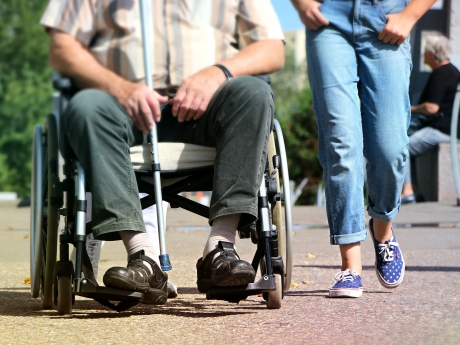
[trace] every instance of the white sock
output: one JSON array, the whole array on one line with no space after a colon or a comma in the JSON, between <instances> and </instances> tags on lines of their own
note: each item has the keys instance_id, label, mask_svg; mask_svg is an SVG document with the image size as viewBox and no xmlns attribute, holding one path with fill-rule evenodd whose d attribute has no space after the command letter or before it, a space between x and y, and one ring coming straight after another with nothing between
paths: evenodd
<instances>
[{"instance_id":1,"label":"white sock","mask_svg":"<svg viewBox=\"0 0 460 345\"><path fill-rule=\"evenodd\" d=\"M155 250L147 234L142 232L132 231L120 231L119 233L127 251L128 257L133 254L140 250L144 250L146 256L150 257L152 259L160 266L159 260L158 253L155 253ZM150 264L146 263L146 266L150 269Z\"/></svg>"},{"instance_id":2,"label":"white sock","mask_svg":"<svg viewBox=\"0 0 460 345\"><path fill-rule=\"evenodd\" d=\"M235 243L235 240L237 228L240 218L240 214L232 214L219 217L213 220L211 231L203 252L203 259L206 255L217 247L219 241Z\"/></svg>"}]
</instances>

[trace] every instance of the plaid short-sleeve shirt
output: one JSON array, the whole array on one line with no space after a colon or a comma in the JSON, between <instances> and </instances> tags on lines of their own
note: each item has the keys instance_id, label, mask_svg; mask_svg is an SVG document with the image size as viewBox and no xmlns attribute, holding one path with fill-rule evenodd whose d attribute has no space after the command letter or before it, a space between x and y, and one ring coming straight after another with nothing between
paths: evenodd
<instances>
[{"instance_id":1,"label":"plaid short-sleeve shirt","mask_svg":"<svg viewBox=\"0 0 460 345\"><path fill-rule=\"evenodd\" d=\"M278 19L269 0L152 0L154 31L153 40L154 60L153 77L154 87L159 89L174 85L180 85L185 78L206 67L233 56L241 49L254 42L266 39L284 39ZM51 0L40 22L43 26L60 30L71 35L84 44L101 64L128 80L141 82L144 78L139 0Z\"/></svg>"}]
</instances>

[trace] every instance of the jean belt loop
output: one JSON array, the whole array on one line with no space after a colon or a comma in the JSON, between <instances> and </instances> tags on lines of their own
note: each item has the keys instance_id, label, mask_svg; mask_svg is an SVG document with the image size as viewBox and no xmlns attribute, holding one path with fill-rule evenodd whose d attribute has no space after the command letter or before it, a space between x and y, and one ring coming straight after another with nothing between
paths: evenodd
<instances>
[{"instance_id":1,"label":"jean belt loop","mask_svg":"<svg viewBox=\"0 0 460 345\"><path fill-rule=\"evenodd\" d=\"M377 7L377 4L379 0L373 0L373 7Z\"/></svg>"}]
</instances>

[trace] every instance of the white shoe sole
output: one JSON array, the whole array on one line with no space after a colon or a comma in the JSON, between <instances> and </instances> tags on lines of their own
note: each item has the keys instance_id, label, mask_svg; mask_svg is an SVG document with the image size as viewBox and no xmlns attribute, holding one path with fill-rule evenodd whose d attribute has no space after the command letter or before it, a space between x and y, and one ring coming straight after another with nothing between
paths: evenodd
<instances>
[{"instance_id":1,"label":"white shoe sole","mask_svg":"<svg viewBox=\"0 0 460 345\"><path fill-rule=\"evenodd\" d=\"M168 298L176 298L178 295L177 288L172 282L168 281L167 284L168 294Z\"/></svg>"},{"instance_id":2,"label":"white shoe sole","mask_svg":"<svg viewBox=\"0 0 460 345\"><path fill-rule=\"evenodd\" d=\"M329 290L329 297L348 297L357 298L362 296L363 289L349 289L331 290L333 289Z\"/></svg>"}]
</instances>

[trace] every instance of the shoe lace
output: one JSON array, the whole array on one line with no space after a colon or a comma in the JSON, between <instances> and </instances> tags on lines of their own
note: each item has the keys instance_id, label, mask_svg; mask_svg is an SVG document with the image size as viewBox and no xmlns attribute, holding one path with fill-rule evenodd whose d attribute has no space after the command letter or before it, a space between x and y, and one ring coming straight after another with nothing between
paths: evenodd
<instances>
[{"instance_id":1,"label":"shoe lace","mask_svg":"<svg viewBox=\"0 0 460 345\"><path fill-rule=\"evenodd\" d=\"M395 247L398 247L399 245L397 242L389 241L383 244L381 243L378 244L379 251L379 254L385 262L393 261L394 257Z\"/></svg>"},{"instance_id":2,"label":"shoe lace","mask_svg":"<svg viewBox=\"0 0 460 345\"><path fill-rule=\"evenodd\" d=\"M348 269L344 271L342 271L337 273L334 278L335 278L336 282L351 281L352 281L358 276L357 272L353 269Z\"/></svg>"}]
</instances>

